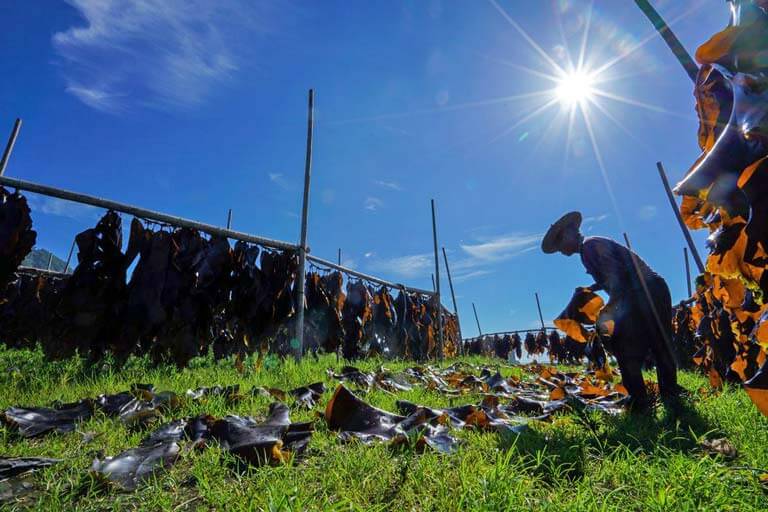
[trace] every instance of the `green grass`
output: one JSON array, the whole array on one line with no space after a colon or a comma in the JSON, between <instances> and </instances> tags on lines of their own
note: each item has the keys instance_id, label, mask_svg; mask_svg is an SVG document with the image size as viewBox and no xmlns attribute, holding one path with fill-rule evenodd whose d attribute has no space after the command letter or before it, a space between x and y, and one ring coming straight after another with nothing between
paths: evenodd
<instances>
[{"instance_id":1,"label":"green grass","mask_svg":"<svg viewBox=\"0 0 768 512\"><path fill-rule=\"evenodd\" d=\"M31 476L35 491L5 509L74 510L318 510L581 510L768 510L768 490L758 482L759 468L768 468L768 421L759 414L743 391L730 388L715 397L697 392L706 380L691 373L680 373L681 384L691 392L684 411L674 415L660 408L655 416L627 417L559 415L551 424L539 424L516 438L501 438L497 433L456 432L465 442L457 454L416 453L406 448L393 449L385 445L341 444L319 419L306 457L285 465L235 471L232 457L215 447L186 455L180 462L132 494L101 489L87 472L98 451L110 456L137 445L145 433L126 430L118 421L98 415L78 427L80 431L101 434L85 445L79 432L24 441L0 427L0 454L7 456L45 456L63 458L64 462ZM96 370L85 370L77 359L46 364L39 352L0 351L0 408L16 405L42 405L124 390L136 382L154 383L160 390L182 391L204 385L239 383L245 391L256 385L288 389L323 379L332 389L336 383L327 379L325 369L337 366L335 358L308 359L300 364L271 360L259 371L250 362L242 376L230 361L196 360L190 369L150 368L145 360L133 360L119 372L106 365ZM215 398L204 404L188 404L165 419L205 412L219 416L230 413L264 417L270 399L257 396L230 406ZM364 397L375 405L395 412L395 400L404 399L434 407L480 401L475 395L453 400L418 387L396 396L375 390ZM730 462L701 452L701 439L726 437L738 448L738 458ZM317 410L291 414L295 422L313 419L332 394L328 392ZM388 369L406 368L410 363L386 362ZM382 361L364 361L358 366L375 369ZM466 358L469 362L496 365L498 361ZM516 370L502 367L506 376Z\"/></svg>"}]
</instances>

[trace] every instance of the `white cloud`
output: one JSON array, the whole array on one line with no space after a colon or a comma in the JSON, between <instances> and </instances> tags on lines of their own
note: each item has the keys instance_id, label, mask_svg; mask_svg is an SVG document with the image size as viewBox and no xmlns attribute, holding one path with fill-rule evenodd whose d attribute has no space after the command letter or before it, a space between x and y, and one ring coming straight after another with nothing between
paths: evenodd
<instances>
[{"instance_id":1,"label":"white cloud","mask_svg":"<svg viewBox=\"0 0 768 512\"><path fill-rule=\"evenodd\" d=\"M372 212L376 211L382 207L384 203L381 199L374 197L367 197L364 202L364 209Z\"/></svg>"},{"instance_id":2,"label":"white cloud","mask_svg":"<svg viewBox=\"0 0 768 512\"><path fill-rule=\"evenodd\" d=\"M454 278L454 282L460 283L492 274L497 270L494 266L506 261L538 249L542 234L509 234L491 237L480 238L477 243L469 244L461 244L462 250L466 253L466 257L450 262L451 268Z\"/></svg>"},{"instance_id":3,"label":"white cloud","mask_svg":"<svg viewBox=\"0 0 768 512\"><path fill-rule=\"evenodd\" d=\"M638 217L642 220L650 220L656 217L657 213L657 207L652 205L645 205L639 209L638 213Z\"/></svg>"},{"instance_id":4,"label":"white cloud","mask_svg":"<svg viewBox=\"0 0 768 512\"><path fill-rule=\"evenodd\" d=\"M609 216L608 214L602 214L600 215L586 217L583 219L583 223L586 224L590 224L602 222L610 217Z\"/></svg>"},{"instance_id":5,"label":"white cloud","mask_svg":"<svg viewBox=\"0 0 768 512\"><path fill-rule=\"evenodd\" d=\"M98 110L114 113L133 105L161 107L186 107L201 103L215 87L230 80L243 57L245 35L266 34L271 6L269 2L252 2L248 0L65 0L83 17L83 22L53 35L52 42L56 53L62 58L61 69L67 86L66 90L87 105Z\"/></svg>"},{"instance_id":6,"label":"white cloud","mask_svg":"<svg viewBox=\"0 0 768 512\"><path fill-rule=\"evenodd\" d=\"M475 278L493 274L493 271L488 269L483 269L479 270L470 271L465 273L459 273L456 275L452 276L453 282L456 283L466 282Z\"/></svg>"},{"instance_id":7,"label":"white cloud","mask_svg":"<svg viewBox=\"0 0 768 512\"><path fill-rule=\"evenodd\" d=\"M406 279L429 276L434 267L433 255L429 253L420 254L397 257L389 259L375 260L371 261L368 265L371 271L379 272L388 276L393 276Z\"/></svg>"},{"instance_id":8,"label":"white cloud","mask_svg":"<svg viewBox=\"0 0 768 512\"><path fill-rule=\"evenodd\" d=\"M106 90L95 87L90 88L77 85L69 85L65 90L76 97L85 104L97 110L106 112L115 113L122 110L121 102L125 95L113 94Z\"/></svg>"},{"instance_id":9,"label":"white cloud","mask_svg":"<svg viewBox=\"0 0 768 512\"><path fill-rule=\"evenodd\" d=\"M333 189L324 189L321 193L321 200L322 204L327 205L333 204L335 202L336 194Z\"/></svg>"},{"instance_id":10,"label":"white cloud","mask_svg":"<svg viewBox=\"0 0 768 512\"><path fill-rule=\"evenodd\" d=\"M282 173L268 173L269 180L283 190L287 190L291 188L290 183L286 179Z\"/></svg>"},{"instance_id":11,"label":"white cloud","mask_svg":"<svg viewBox=\"0 0 768 512\"><path fill-rule=\"evenodd\" d=\"M98 219L102 210L92 206L45 196L29 194L27 197L30 208L33 212L38 212L49 215L63 217L76 220L94 221Z\"/></svg>"},{"instance_id":12,"label":"white cloud","mask_svg":"<svg viewBox=\"0 0 768 512\"><path fill-rule=\"evenodd\" d=\"M402 189L399 183L392 181L377 180L373 182L376 185L383 188L395 191L401 191Z\"/></svg>"},{"instance_id":13,"label":"white cloud","mask_svg":"<svg viewBox=\"0 0 768 512\"><path fill-rule=\"evenodd\" d=\"M497 270L493 266L499 263L537 249L542 235L534 234L528 235L506 235L488 239L475 244L461 246L467 256L450 262L453 279L456 284L492 274ZM388 259L375 259L375 253L365 253L365 257L369 260L367 267L371 272L380 273L400 279L424 278L430 275L434 270L434 254L428 253L400 256ZM445 272L441 260L441 272Z\"/></svg>"},{"instance_id":14,"label":"white cloud","mask_svg":"<svg viewBox=\"0 0 768 512\"><path fill-rule=\"evenodd\" d=\"M364 253L364 255L365 258L370 258L374 256L375 256L375 252L368 252Z\"/></svg>"},{"instance_id":15,"label":"white cloud","mask_svg":"<svg viewBox=\"0 0 768 512\"><path fill-rule=\"evenodd\" d=\"M461 248L474 259L490 262L502 261L531 250L535 249L541 240L543 235L539 234L513 234L496 237L476 244L462 244Z\"/></svg>"}]
</instances>

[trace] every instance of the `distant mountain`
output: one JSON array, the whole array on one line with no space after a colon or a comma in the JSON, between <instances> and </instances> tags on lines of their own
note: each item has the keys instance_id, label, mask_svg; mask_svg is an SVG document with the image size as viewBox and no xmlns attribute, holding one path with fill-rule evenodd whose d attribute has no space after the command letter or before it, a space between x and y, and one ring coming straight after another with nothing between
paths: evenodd
<instances>
[{"instance_id":1,"label":"distant mountain","mask_svg":"<svg viewBox=\"0 0 768 512\"><path fill-rule=\"evenodd\" d=\"M33 249L22 262L22 265L42 269L47 269L49 260L51 256L50 250L42 249ZM60 272L64 271L66 263L65 261L53 254L53 258L51 261L51 270ZM69 272L71 273L73 269L70 267Z\"/></svg>"}]
</instances>

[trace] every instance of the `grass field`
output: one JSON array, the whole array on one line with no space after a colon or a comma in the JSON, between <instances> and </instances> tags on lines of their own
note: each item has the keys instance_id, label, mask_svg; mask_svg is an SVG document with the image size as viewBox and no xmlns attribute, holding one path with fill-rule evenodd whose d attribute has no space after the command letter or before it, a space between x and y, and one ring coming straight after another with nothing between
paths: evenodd
<instances>
[{"instance_id":1,"label":"grass field","mask_svg":"<svg viewBox=\"0 0 768 512\"><path fill-rule=\"evenodd\" d=\"M137 445L146 432L130 432L117 421L98 414L80 426L78 431L98 434L87 444L80 432L25 441L0 427L0 454L6 456L45 456L65 459L62 463L29 477L36 489L17 502L0 505L4 509L75 510L133 509L152 510L516 510L768 510L768 489L758 481L763 468L768 468L768 421L758 413L742 390L732 388L714 396L699 390L707 384L699 375L681 373L681 383L690 393L684 412L672 416L661 407L655 416L558 415L552 423L538 424L516 438L503 438L496 433L455 432L465 442L457 454L417 453L409 449L341 443L319 419L306 457L281 466L254 468L242 473L232 469L233 458L216 447L192 453L133 493L123 493L98 487L88 471L95 454L113 455ZM69 401L127 389L133 382L154 383L158 389L180 392L200 386L237 383L246 391L255 385L289 389L321 380L332 390L336 383L326 377L326 368L338 366L333 356L299 363L270 360L258 371L250 363L241 375L231 362L196 361L190 369L150 368L144 360L135 360L117 373L107 366L87 372L77 360L45 364L39 352L0 351L0 407L47 405L54 400ZM230 406L215 397L204 404L192 403L173 413L173 418L202 413L222 416L228 413L264 417L270 400L256 395ZM396 398L433 406L479 403L479 397L469 395L455 400L418 387L395 396L382 391L371 391L364 399L375 405L394 412ZM739 450L734 461L708 454L700 447L703 439L726 438ZM316 411L292 412L293 421L313 420L332 394L327 392ZM464 359L469 362L498 366L499 360ZM396 371L412 364L387 362L385 366ZM358 367L375 369L382 361L364 361ZM502 373L508 376L520 370L502 366Z\"/></svg>"}]
</instances>

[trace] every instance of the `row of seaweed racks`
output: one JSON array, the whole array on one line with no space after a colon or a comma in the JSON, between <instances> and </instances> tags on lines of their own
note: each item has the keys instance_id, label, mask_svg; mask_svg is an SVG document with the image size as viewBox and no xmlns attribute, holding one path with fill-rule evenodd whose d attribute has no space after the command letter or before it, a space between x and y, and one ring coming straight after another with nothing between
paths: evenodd
<instances>
[{"instance_id":1,"label":"row of seaweed racks","mask_svg":"<svg viewBox=\"0 0 768 512\"><path fill-rule=\"evenodd\" d=\"M544 327L532 329L515 330L498 332L492 333L488 333L473 337L463 339L462 342L470 342L479 339L483 339L492 338L498 336L502 336L517 334L538 333L544 331L544 332L557 330L555 327Z\"/></svg>"},{"instance_id":2,"label":"row of seaweed racks","mask_svg":"<svg viewBox=\"0 0 768 512\"><path fill-rule=\"evenodd\" d=\"M304 303L306 260L321 266L337 270L360 279L403 291L428 296L439 305L437 310L441 312L440 275L436 221L435 214L435 203L432 199L432 226L435 264L434 291L411 288L359 272L310 255L307 240L314 120L314 91L310 88L308 98L308 114L305 170L302 207L300 240L298 245L231 230L231 209L227 223L227 229L122 203L75 192L3 176L20 131L21 119L17 119L6 147L0 160L0 184L61 199L103 208L174 226L192 229L214 236L219 236L277 249L295 252L300 260L296 285L296 300L300 305ZM295 356L298 360L303 354L304 308L298 308L293 346ZM443 314L438 314L438 356L442 359L443 343ZM454 305L454 313L458 316L452 282L451 289ZM450 273L447 269L447 255L446 260L446 267L450 283Z\"/></svg>"},{"instance_id":3,"label":"row of seaweed racks","mask_svg":"<svg viewBox=\"0 0 768 512\"><path fill-rule=\"evenodd\" d=\"M25 191L114 211L143 219L157 222L177 227L193 229L212 236L218 236L280 250L296 252L300 249L298 245L217 226L140 207L103 198L19 179L0 175L0 185ZM430 297L436 297L436 292L407 286L392 282L345 267L312 255L308 254L307 259L317 265L341 272L349 276L391 288ZM30 271L34 270L22 267L20 271ZM54 275L57 272L45 271ZM35 272L42 272L39 268Z\"/></svg>"},{"instance_id":4,"label":"row of seaweed racks","mask_svg":"<svg viewBox=\"0 0 768 512\"><path fill-rule=\"evenodd\" d=\"M219 236L281 250L297 251L298 245L263 237L196 221L111 200L6 176L0 176L0 185L39 194L115 211L140 218L178 227L194 229L212 236ZM391 282L378 277L372 276L309 254L307 259L321 266L336 270L363 280L368 281L392 288L427 296L434 296L435 292Z\"/></svg>"}]
</instances>

